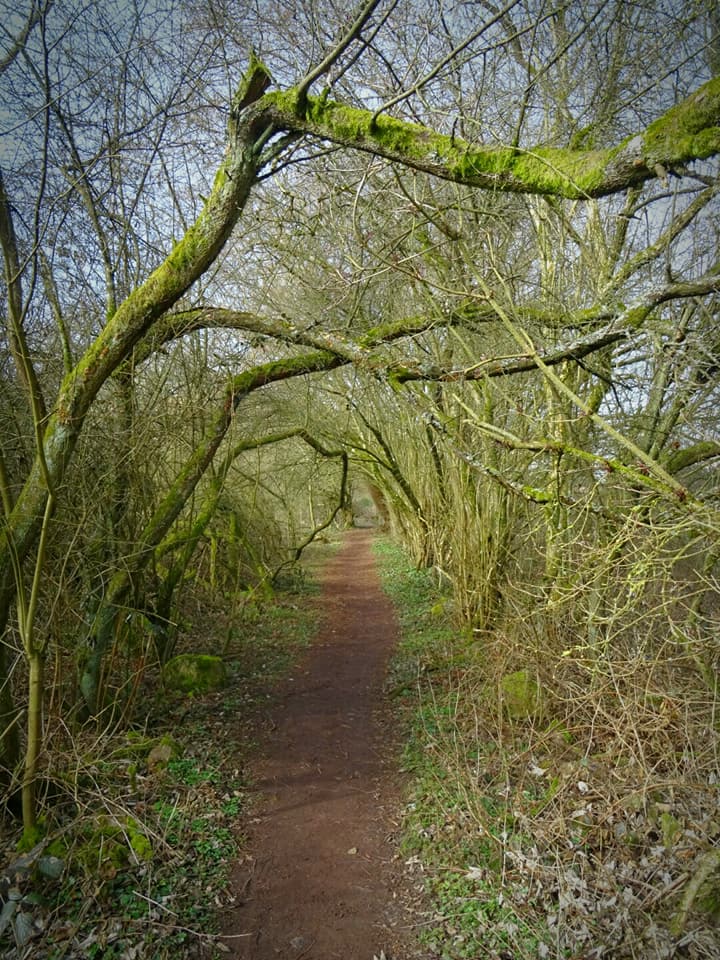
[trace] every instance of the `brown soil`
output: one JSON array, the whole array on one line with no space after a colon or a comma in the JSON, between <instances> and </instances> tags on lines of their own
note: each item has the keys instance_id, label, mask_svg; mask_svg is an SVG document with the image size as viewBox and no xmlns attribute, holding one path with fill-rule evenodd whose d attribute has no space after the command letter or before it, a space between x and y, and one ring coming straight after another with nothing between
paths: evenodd
<instances>
[{"instance_id":1,"label":"brown soil","mask_svg":"<svg viewBox=\"0 0 720 960\"><path fill-rule=\"evenodd\" d=\"M392 838L400 802L397 763L392 750L391 720L382 693L388 658L398 637L392 607L382 592L370 547L373 535L367 531L351 531L322 577L323 624L311 651L280 692L263 754L254 771L259 798L259 814L252 829L248 858L237 866L233 879L235 903L224 930L232 956L254 960L369 960L384 953L388 960L417 960L425 956L414 941L412 922L404 906L407 889Z\"/></svg>"}]
</instances>

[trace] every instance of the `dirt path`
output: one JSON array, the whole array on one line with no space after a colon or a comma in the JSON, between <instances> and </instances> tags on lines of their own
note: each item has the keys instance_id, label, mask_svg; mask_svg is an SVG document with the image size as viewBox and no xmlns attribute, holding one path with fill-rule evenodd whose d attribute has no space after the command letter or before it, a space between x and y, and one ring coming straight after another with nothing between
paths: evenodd
<instances>
[{"instance_id":1,"label":"dirt path","mask_svg":"<svg viewBox=\"0 0 720 960\"><path fill-rule=\"evenodd\" d=\"M285 685L274 711L272 731L263 747L264 758L255 769L257 788L262 794L260 815L252 830L249 859L237 867L234 878L236 904L225 928L232 956L254 960L370 960L383 951L388 960L414 960L427 956L412 944L411 924L403 909L398 874L402 871L390 839L399 802L397 775L388 751L388 717L381 692L387 661L398 636L391 606L381 590L370 547L372 536L368 531L351 531L322 577L324 621L312 650Z\"/></svg>"}]
</instances>

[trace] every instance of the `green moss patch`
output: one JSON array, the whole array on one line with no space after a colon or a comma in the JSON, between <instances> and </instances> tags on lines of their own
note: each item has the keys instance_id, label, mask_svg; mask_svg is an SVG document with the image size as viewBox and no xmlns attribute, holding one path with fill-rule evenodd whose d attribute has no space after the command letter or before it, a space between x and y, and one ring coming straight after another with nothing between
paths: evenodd
<instances>
[{"instance_id":1,"label":"green moss patch","mask_svg":"<svg viewBox=\"0 0 720 960\"><path fill-rule=\"evenodd\" d=\"M209 655L187 653L179 655L168 662L163 669L163 679L166 686L169 690L191 694L201 694L220 689L225 686L227 679L227 672L224 662L220 657Z\"/></svg>"},{"instance_id":2,"label":"green moss patch","mask_svg":"<svg viewBox=\"0 0 720 960\"><path fill-rule=\"evenodd\" d=\"M511 720L525 720L542 717L544 713L543 695L537 680L525 669L506 675L502 678L500 686L502 703L504 711Z\"/></svg>"},{"instance_id":3,"label":"green moss patch","mask_svg":"<svg viewBox=\"0 0 720 960\"><path fill-rule=\"evenodd\" d=\"M694 159L705 159L720 151L720 76L705 84L686 100L674 107L648 127L643 139L648 163L664 162L670 159L676 162Z\"/></svg>"}]
</instances>

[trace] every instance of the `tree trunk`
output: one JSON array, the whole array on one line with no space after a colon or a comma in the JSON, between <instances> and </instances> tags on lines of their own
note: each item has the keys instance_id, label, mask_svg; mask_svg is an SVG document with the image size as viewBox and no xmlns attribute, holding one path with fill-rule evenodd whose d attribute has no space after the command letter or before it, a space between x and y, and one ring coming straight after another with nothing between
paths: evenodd
<instances>
[{"instance_id":1,"label":"tree trunk","mask_svg":"<svg viewBox=\"0 0 720 960\"><path fill-rule=\"evenodd\" d=\"M11 681L11 666L9 649L0 639L0 789L10 781L12 774L20 759L20 743L18 722L18 712L13 700ZM0 597L0 625L7 620L7 612L3 617L1 608L9 606L10 597ZM0 638L3 635L0 629Z\"/></svg>"},{"instance_id":2,"label":"tree trunk","mask_svg":"<svg viewBox=\"0 0 720 960\"><path fill-rule=\"evenodd\" d=\"M43 655L39 652L35 652L28 657L29 678L28 683L28 700L27 741L22 788L22 809L24 830L27 836L36 826L36 790L37 764L43 742L42 729L42 714L44 689L43 682Z\"/></svg>"}]
</instances>

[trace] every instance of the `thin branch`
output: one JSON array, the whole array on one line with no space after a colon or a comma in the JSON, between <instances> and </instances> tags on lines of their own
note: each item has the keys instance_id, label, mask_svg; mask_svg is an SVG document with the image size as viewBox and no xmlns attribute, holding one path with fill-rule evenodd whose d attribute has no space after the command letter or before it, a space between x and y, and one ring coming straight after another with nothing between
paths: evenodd
<instances>
[{"instance_id":1,"label":"thin branch","mask_svg":"<svg viewBox=\"0 0 720 960\"><path fill-rule=\"evenodd\" d=\"M518 0L511 0L507 5L492 18L454 47L446 56L436 63L434 67L407 90L402 92L386 102L376 110L371 119L371 125L374 125L380 115L419 91L438 75L443 68L454 61L457 56L518 4Z\"/></svg>"},{"instance_id":2,"label":"thin branch","mask_svg":"<svg viewBox=\"0 0 720 960\"><path fill-rule=\"evenodd\" d=\"M17 36L13 38L4 23L0 28L7 38L12 38L12 44L8 51L0 61L0 77L10 67L18 55L23 49L32 30L47 13L52 5L53 0L47 0L44 6L33 1L26 22Z\"/></svg>"},{"instance_id":3,"label":"thin branch","mask_svg":"<svg viewBox=\"0 0 720 960\"><path fill-rule=\"evenodd\" d=\"M334 64L351 44L358 38L363 28L382 0L368 0L348 30L335 46L316 67L309 71L297 86L297 102L300 109L304 108L308 91L314 82L329 71Z\"/></svg>"}]
</instances>

